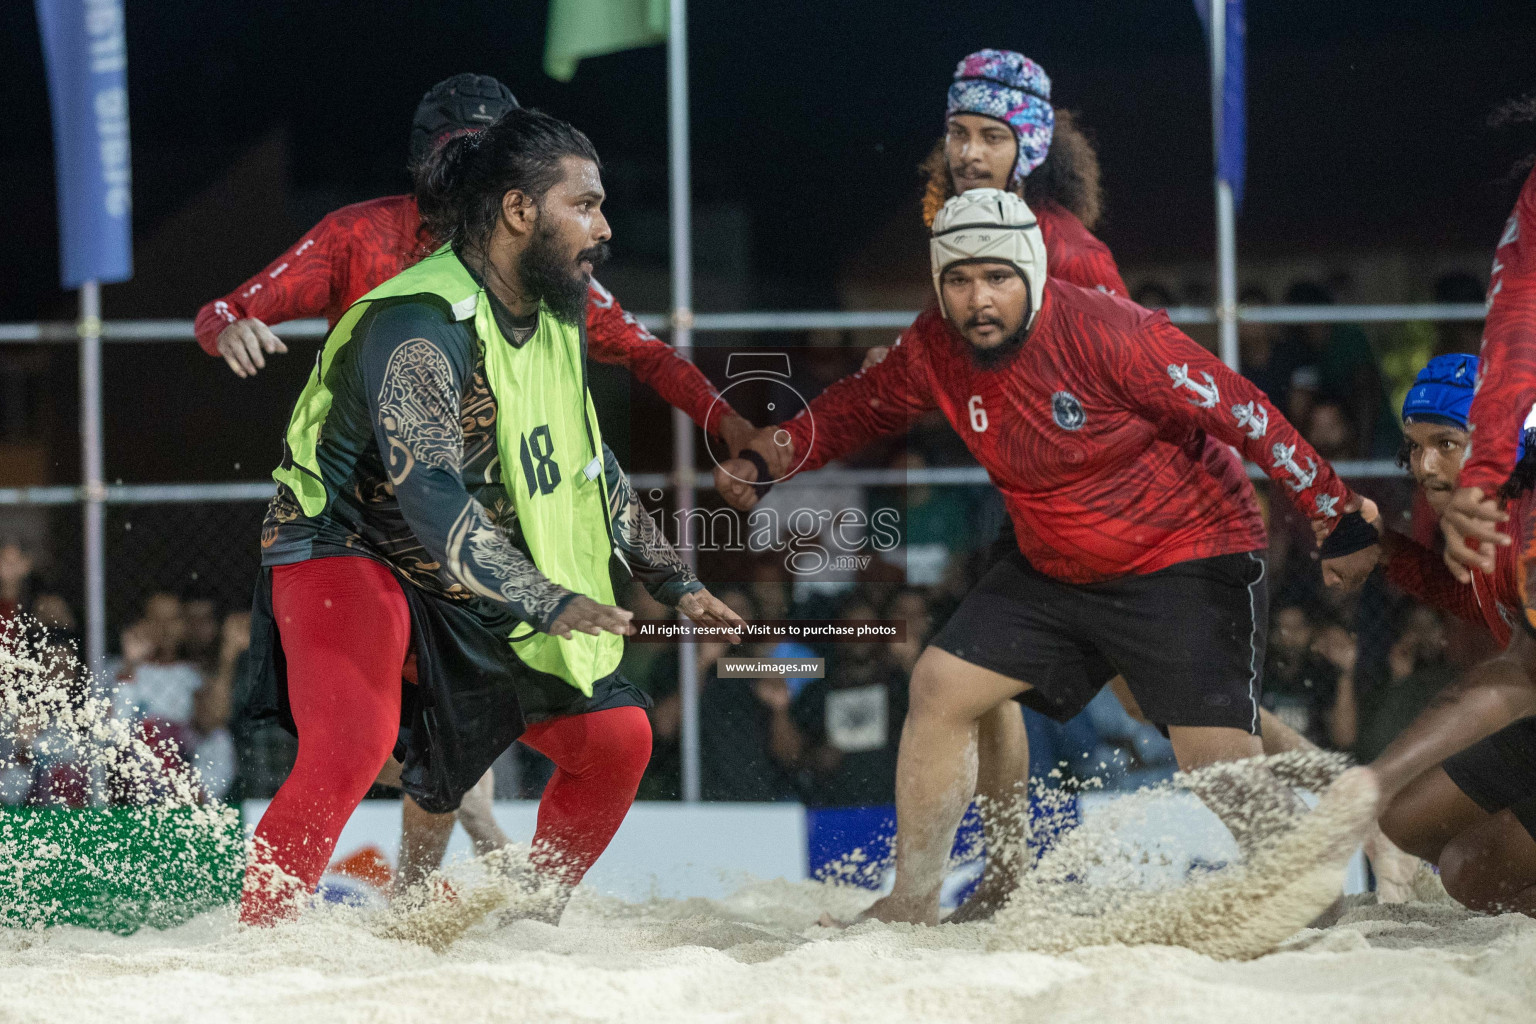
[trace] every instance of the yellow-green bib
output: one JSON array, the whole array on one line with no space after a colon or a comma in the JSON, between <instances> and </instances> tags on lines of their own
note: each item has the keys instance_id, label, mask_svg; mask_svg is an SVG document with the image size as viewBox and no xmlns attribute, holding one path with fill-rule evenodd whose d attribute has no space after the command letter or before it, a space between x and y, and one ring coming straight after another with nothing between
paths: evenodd
<instances>
[{"instance_id":1,"label":"yellow-green bib","mask_svg":"<svg viewBox=\"0 0 1536 1024\"><path fill-rule=\"evenodd\" d=\"M608 568L612 544L598 422L586 384L580 331L541 309L535 334L520 348L509 344L497 326L489 299L452 250L446 247L366 294L350 307L328 336L316 368L296 406L287 433L287 459L272 475L292 490L307 516L319 516L329 504L316 453L333 396L325 378L370 302L430 293L446 302L457 322L473 318L475 335L483 347L486 378L497 407L496 436L502 484L512 502L528 551L539 571L559 585L605 604L615 603ZM611 633L593 636L577 632L565 640L529 629L519 630L508 640L525 665L560 677L590 697L593 683L616 669L623 653L623 637Z\"/></svg>"}]
</instances>

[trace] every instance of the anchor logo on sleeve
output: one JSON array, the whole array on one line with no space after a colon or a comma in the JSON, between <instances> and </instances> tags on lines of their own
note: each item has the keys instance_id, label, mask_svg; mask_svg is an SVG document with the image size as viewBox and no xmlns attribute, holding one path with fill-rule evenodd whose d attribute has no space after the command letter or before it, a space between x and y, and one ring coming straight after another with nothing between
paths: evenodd
<instances>
[{"instance_id":1,"label":"anchor logo on sleeve","mask_svg":"<svg viewBox=\"0 0 1536 1024\"><path fill-rule=\"evenodd\" d=\"M1171 364L1166 368L1175 389L1186 388L1196 396L1188 400L1198 408L1212 408L1221 400L1216 382L1210 373L1202 371L1200 375L1205 381L1204 386L1190 378L1188 366Z\"/></svg>"},{"instance_id":2,"label":"anchor logo on sleeve","mask_svg":"<svg viewBox=\"0 0 1536 1024\"><path fill-rule=\"evenodd\" d=\"M1268 417L1267 409L1255 400L1241 405L1233 405L1230 410L1236 419L1238 428L1243 429L1247 428L1247 436L1252 439L1261 439L1267 433Z\"/></svg>"},{"instance_id":3,"label":"anchor logo on sleeve","mask_svg":"<svg viewBox=\"0 0 1536 1024\"><path fill-rule=\"evenodd\" d=\"M1283 468L1296 478L1296 482L1286 481L1286 485L1298 493L1312 486L1317 474L1317 466L1314 459L1307 457L1308 468L1304 471L1294 458L1296 445L1286 445L1282 442L1276 442L1271 449L1274 459L1273 468Z\"/></svg>"}]
</instances>

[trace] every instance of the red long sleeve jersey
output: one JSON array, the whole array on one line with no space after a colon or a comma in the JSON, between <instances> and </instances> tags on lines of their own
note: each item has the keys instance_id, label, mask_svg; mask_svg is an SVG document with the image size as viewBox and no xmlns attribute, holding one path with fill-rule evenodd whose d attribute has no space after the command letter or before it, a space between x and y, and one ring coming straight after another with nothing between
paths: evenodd
<instances>
[{"instance_id":1,"label":"red long sleeve jersey","mask_svg":"<svg viewBox=\"0 0 1536 1024\"><path fill-rule=\"evenodd\" d=\"M1492 576L1473 570L1471 584L1461 584L1451 574L1440 551L1388 530L1383 537L1387 558L1386 574L1388 581L1424 603L1448 612L1465 621L1484 624L1501 648L1509 644L1513 625L1521 620L1524 614L1518 571L1519 549L1514 545L1496 548L1496 569ZM1536 513L1536 492L1527 492L1511 502L1508 511L1512 521L1518 522Z\"/></svg>"},{"instance_id":2,"label":"red long sleeve jersey","mask_svg":"<svg viewBox=\"0 0 1536 1024\"><path fill-rule=\"evenodd\" d=\"M1097 289L1128 297L1128 291L1108 247L1088 230L1076 216L1059 204L1048 200L1032 206L1046 246L1048 275L1084 287Z\"/></svg>"},{"instance_id":3,"label":"red long sleeve jersey","mask_svg":"<svg viewBox=\"0 0 1536 1024\"><path fill-rule=\"evenodd\" d=\"M1048 275L1085 288L1093 288L1127 298L1129 293L1109 248L1088 230L1076 216L1060 204L1047 200L1032 206L1046 246ZM1240 489L1240 482L1246 479L1246 471L1240 458L1225 444L1215 438L1209 438L1202 457L1207 467L1228 489Z\"/></svg>"},{"instance_id":4,"label":"red long sleeve jersey","mask_svg":"<svg viewBox=\"0 0 1536 1024\"><path fill-rule=\"evenodd\" d=\"M415 197L403 194L363 202L334 211L268 267L227 296L204 305L196 317L196 338L206 353L217 355L217 336L230 323L252 316L268 324L321 315L333 326L349 306L373 288L418 262L435 247L424 235ZM587 328L589 355L600 362L623 366L673 406L681 409L709 433L717 433L720 418L733 412L702 372L646 329L594 280L589 294Z\"/></svg>"},{"instance_id":5,"label":"red long sleeve jersey","mask_svg":"<svg viewBox=\"0 0 1536 1024\"><path fill-rule=\"evenodd\" d=\"M1462 487L1481 487L1485 494L1492 494L1502 486L1514 469L1520 428L1536 407L1536 169L1527 179L1496 247L1488 294L1488 310L1482 342L1477 390L1469 416L1473 443L1459 480Z\"/></svg>"},{"instance_id":6,"label":"red long sleeve jersey","mask_svg":"<svg viewBox=\"0 0 1536 1024\"><path fill-rule=\"evenodd\" d=\"M1037 320L1017 356L996 370L978 367L967 343L934 308L921 314L882 362L832 384L786 427L806 472L860 448L877 436L903 431L921 413L940 408L1004 496L1021 550L1035 568L1065 582L1082 583L1153 571L1186 560L1260 549L1267 539L1248 480L1215 474L1204 457L1208 436L1233 444L1262 466L1310 519L1334 523L1352 494L1259 390L1174 328L1163 312L1151 312L1121 298L1048 278Z\"/></svg>"}]
</instances>

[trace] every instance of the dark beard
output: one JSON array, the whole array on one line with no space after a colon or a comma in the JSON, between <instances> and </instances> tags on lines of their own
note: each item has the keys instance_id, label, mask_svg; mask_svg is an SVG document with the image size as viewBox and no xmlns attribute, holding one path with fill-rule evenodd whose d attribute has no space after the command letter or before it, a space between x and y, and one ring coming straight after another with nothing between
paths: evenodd
<instances>
[{"instance_id":1,"label":"dark beard","mask_svg":"<svg viewBox=\"0 0 1536 1024\"><path fill-rule=\"evenodd\" d=\"M973 361L978 368L985 370L997 369L1011 362L1021 350L1027 332L1025 326L1021 325L1019 329L998 345L987 349L980 348L967 342Z\"/></svg>"},{"instance_id":2,"label":"dark beard","mask_svg":"<svg viewBox=\"0 0 1536 1024\"><path fill-rule=\"evenodd\" d=\"M578 266L583 260L590 261L595 269L609 257L608 245L602 244L581 251L571 262L556 248L554 231L540 229L519 258L517 268L519 279L526 294L538 297L558 321L571 326L584 322L590 279Z\"/></svg>"}]
</instances>

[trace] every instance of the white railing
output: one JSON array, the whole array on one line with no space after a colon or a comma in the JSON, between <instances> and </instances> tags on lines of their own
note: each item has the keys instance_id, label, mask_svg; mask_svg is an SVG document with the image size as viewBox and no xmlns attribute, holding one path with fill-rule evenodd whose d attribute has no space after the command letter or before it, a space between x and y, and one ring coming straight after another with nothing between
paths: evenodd
<instances>
[{"instance_id":1,"label":"white railing","mask_svg":"<svg viewBox=\"0 0 1536 1024\"><path fill-rule=\"evenodd\" d=\"M0 507L84 506L86 521L81 556L85 569L86 637L91 662L99 669L105 648L104 508L108 505L191 502L254 502L267 500L274 491L271 481L87 486L0 487ZM91 316L79 322L0 323L0 344L82 344L81 394L83 463L99 480L103 446L99 431L100 403L99 375L88 372L102 343L188 343L195 338L191 320L100 321ZM917 311L797 312L689 313L676 340L683 341L696 332L780 332L818 330L902 330L916 317ZM1374 323L1408 321L1477 321L1485 316L1482 304L1440 304L1436 305L1358 305L1238 307L1234 315L1240 323ZM985 484L989 478L978 465L901 470L830 467L786 481L781 487L803 487L833 484L867 486L948 486ZM633 481L639 489L678 488L678 502L692 508L694 491L713 489L712 473L692 470L693 450L685 416L675 414L674 472L634 474ZM685 716L684 770L686 795L696 801L699 775L697 699L693 699ZM1359 478L1394 476L1401 472L1393 462L1380 460L1336 463L1340 475ZM1185 306L1167 309L1171 321L1181 324L1215 324L1219 320L1215 309ZM328 327L322 319L284 323L278 332L288 339L323 338ZM653 331L670 330L669 316L643 313L638 319ZM687 647L679 655L686 675L694 675L693 660ZM681 691L697 698L697 680L684 678ZM1256 466L1248 466L1249 475L1257 479L1265 474ZM223 372L210 363L211 372Z\"/></svg>"}]
</instances>

